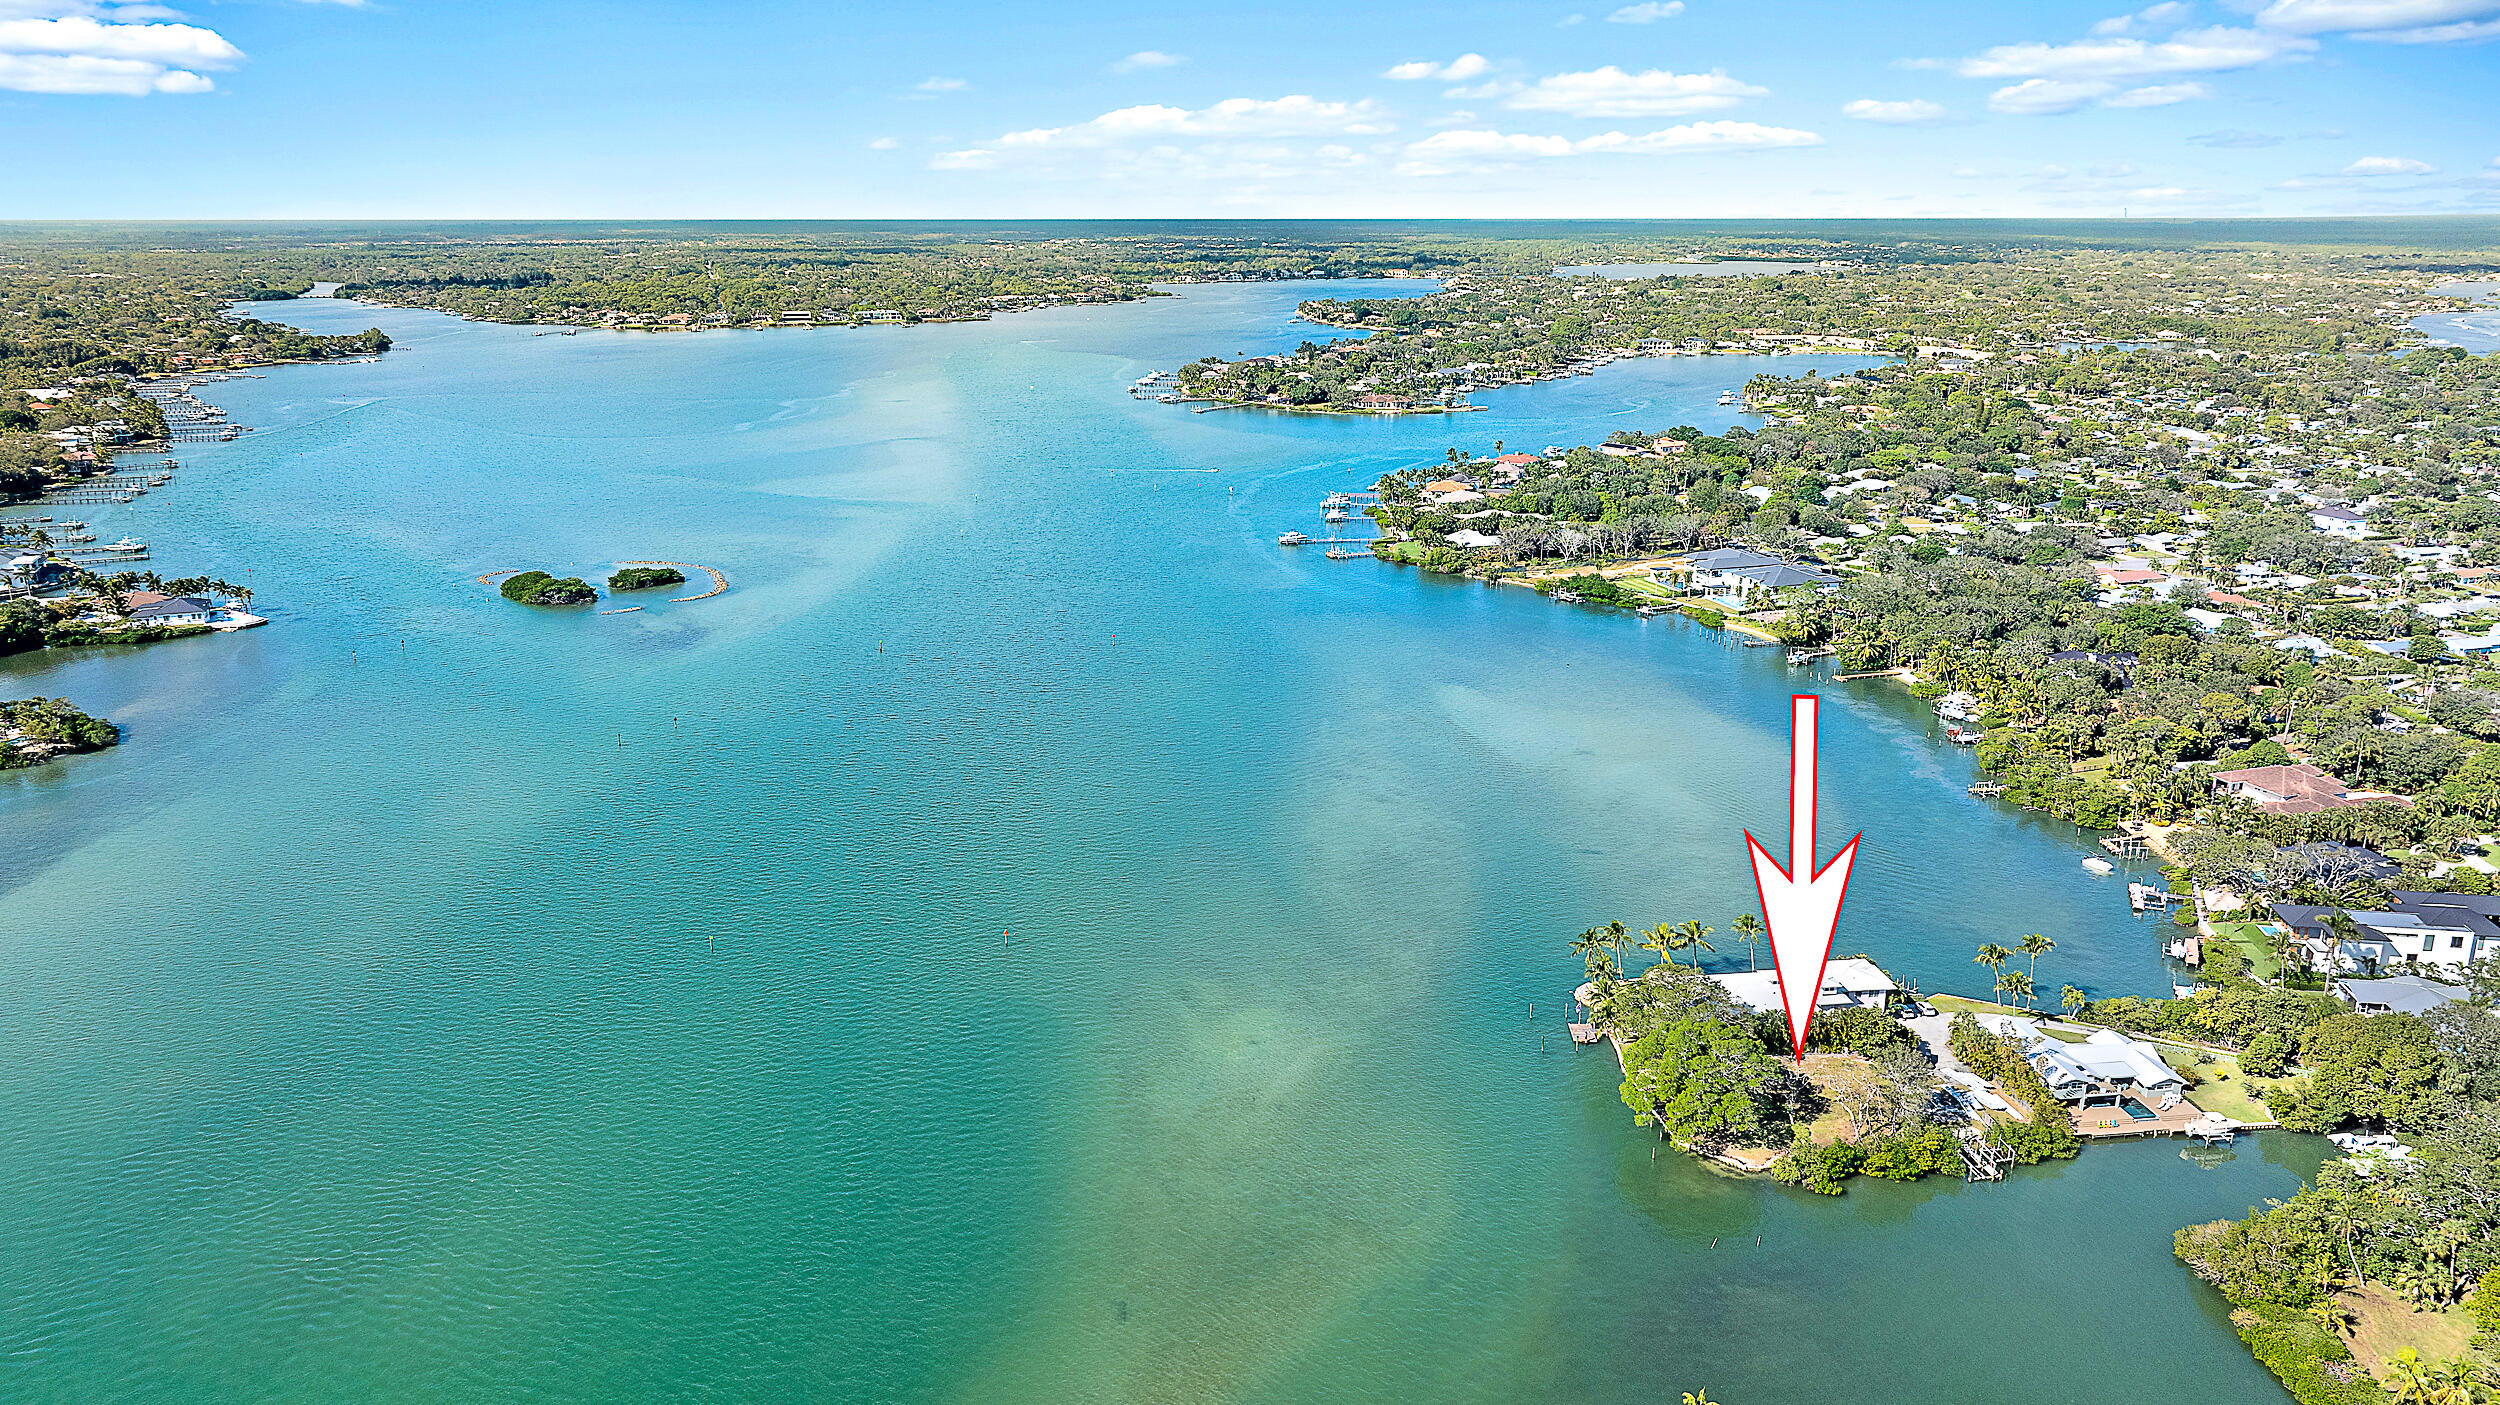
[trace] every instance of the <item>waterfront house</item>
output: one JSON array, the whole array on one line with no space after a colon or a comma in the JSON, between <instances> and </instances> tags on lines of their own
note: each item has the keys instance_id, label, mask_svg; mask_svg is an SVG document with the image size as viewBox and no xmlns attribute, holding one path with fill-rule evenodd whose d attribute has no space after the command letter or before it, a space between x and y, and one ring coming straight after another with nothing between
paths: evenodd
<instances>
[{"instance_id":1,"label":"waterfront house","mask_svg":"<svg viewBox=\"0 0 2500 1405\"><path fill-rule=\"evenodd\" d=\"M2111 1029L2097 1029L2079 1042L2069 1042L2042 1033L2024 1052L2025 1060L2037 1071L2055 1096L2073 1106L2117 1105L2131 1096L2155 1111L2175 1103L2185 1090L2185 1080L2163 1060L2155 1046Z\"/></svg>"},{"instance_id":2,"label":"waterfront house","mask_svg":"<svg viewBox=\"0 0 2500 1405\"><path fill-rule=\"evenodd\" d=\"M1738 612L1767 605L1780 590L1806 586L1821 590L1837 589L1838 578L1761 553L1740 548L1723 548L1694 554L1684 562L1693 586L1715 603Z\"/></svg>"},{"instance_id":3,"label":"waterfront house","mask_svg":"<svg viewBox=\"0 0 2500 1405\"><path fill-rule=\"evenodd\" d=\"M1816 1009L1858 1008L1887 1009L1899 988L1873 961L1858 957L1832 959L1826 964L1816 1002ZM1759 1011L1779 1011L1784 1009L1776 972L1771 969L1739 972L1714 973L1710 976L1735 1000Z\"/></svg>"},{"instance_id":4,"label":"waterfront house","mask_svg":"<svg viewBox=\"0 0 2500 1405\"><path fill-rule=\"evenodd\" d=\"M131 607L127 616L133 624L150 625L204 625L211 622L217 607L209 600L196 596L177 596L157 599Z\"/></svg>"}]
</instances>

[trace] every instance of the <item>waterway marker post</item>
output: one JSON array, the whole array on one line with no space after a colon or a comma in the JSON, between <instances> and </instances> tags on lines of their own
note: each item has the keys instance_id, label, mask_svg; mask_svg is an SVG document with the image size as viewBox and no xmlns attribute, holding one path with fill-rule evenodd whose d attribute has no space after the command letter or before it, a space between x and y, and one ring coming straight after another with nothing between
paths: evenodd
<instances>
[{"instance_id":1,"label":"waterway marker post","mask_svg":"<svg viewBox=\"0 0 2500 1405\"><path fill-rule=\"evenodd\" d=\"M1853 837L1820 871L1815 870L1816 832L1818 696L1808 694L1793 694L1788 864L1783 866L1771 857L1748 830L1745 834L1795 1056L1802 1065L1810 1026L1860 834Z\"/></svg>"}]
</instances>

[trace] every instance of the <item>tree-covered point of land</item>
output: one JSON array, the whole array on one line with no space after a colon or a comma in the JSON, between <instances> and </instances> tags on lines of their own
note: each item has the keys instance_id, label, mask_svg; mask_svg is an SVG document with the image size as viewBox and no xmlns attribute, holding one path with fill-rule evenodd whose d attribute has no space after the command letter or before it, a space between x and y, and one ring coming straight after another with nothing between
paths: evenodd
<instances>
[{"instance_id":1,"label":"tree-covered point of land","mask_svg":"<svg viewBox=\"0 0 2500 1405\"><path fill-rule=\"evenodd\" d=\"M672 567L628 567L611 574L606 582L612 592L634 591L683 584L686 578L680 570Z\"/></svg>"},{"instance_id":2,"label":"tree-covered point of land","mask_svg":"<svg viewBox=\"0 0 2500 1405\"><path fill-rule=\"evenodd\" d=\"M545 571L531 570L519 573L505 580L498 589L504 598L523 604L549 606L569 606L589 603L598 599L596 589L579 577L558 578Z\"/></svg>"},{"instance_id":3,"label":"tree-covered point of land","mask_svg":"<svg viewBox=\"0 0 2500 1405\"><path fill-rule=\"evenodd\" d=\"M120 737L119 729L108 721L84 713L65 698L32 698L0 702L0 770L38 764L56 755L96 751L118 744Z\"/></svg>"}]
</instances>

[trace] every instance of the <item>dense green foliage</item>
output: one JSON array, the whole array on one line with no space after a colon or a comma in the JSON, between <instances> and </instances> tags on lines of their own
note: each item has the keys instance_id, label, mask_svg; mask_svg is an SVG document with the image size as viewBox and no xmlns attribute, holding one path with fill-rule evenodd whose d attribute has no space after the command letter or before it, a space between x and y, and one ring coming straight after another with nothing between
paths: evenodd
<instances>
[{"instance_id":1,"label":"dense green foliage","mask_svg":"<svg viewBox=\"0 0 2500 1405\"><path fill-rule=\"evenodd\" d=\"M2351 1361L2350 1353L2339 1338L2299 1311L2267 1302L2235 1309L2230 1317L2235 1329L2257 1360L2282 1382L2298 1405L2387 1405L2388 1395ZM2330 1362L2341 1368L2342 1374L2330 1369Z\"/></svg>"},{"instance_id":2,"label":"dense green foliage","mask_svg":"<svg viewBox=\"0 0 2500 1405\"><path fill-rule=\"evenodd\" d=\"M2072 1113L2050 1090L2042 1078L2007 1041L1983 1029L1967 1011L1956 1015L1949 1026L1948 1043L1952 1054L1973 1072L1996 1083L2009 1097L2023 1105L2030 1115L2028 1120L2000 1117L1990 1127L1989 1138L2022 1164L2077 1156L2081 1143L2074 1131Z\"/></svg>"},{"instance_id":3,"label":"dense green foliage","mask_svg":"<svg viewBox=\"0 0 2500 1405\"><path fill-rule=\"evenodd\" d=\"M588 603L597 599L597 590L579 577L556 578L544 571L530 569L507 578L499 588L504 598L523 604L554 606L566 606Z\"/></svg>"},{"instance_id":4,"label":"dense green foliage","mask_svg":"<svg viewBox=\"0 0 2500 1405\"><path fill-rule=\"evenodd\" d=\"M97 751L118 744L120 731L109 721L88 715L63 698L33 698L0 702L0 769L34 765L59 754Z\"/></svg>"},{"instance_id":5,"label":"dense green foliage","mask_svg":"<svg viewBox=\"0 0 2500 1405\"><path fill-rule=\"evenodd\" d=\"M610 591L631 591L684 584L686 578L680 570L672 567L627 567L610 575L607 582Z\"/></svg>"}]
</instances>

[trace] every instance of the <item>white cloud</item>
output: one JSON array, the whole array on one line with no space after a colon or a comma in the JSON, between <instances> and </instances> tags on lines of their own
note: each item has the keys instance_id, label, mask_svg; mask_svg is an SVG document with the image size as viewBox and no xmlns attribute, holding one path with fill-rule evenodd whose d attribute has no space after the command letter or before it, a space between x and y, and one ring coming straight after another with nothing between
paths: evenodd
<instances>
[{"instance_id":1,"label":"white cloud","mask_svg":"<svg viewBox=\"0 0 2500 1405\"><path fill-rule=\"evenodd\" d=\"M1644 2L1625 6L1614 11L1607 16L1607 22L1625 24L1647 24L1679 15L1686 9L1683 0L1644 0Z\"/></svg>"},{"instance_id":2,"label":"white cloud","mask_svg":"<svg viewBox=\"0 0 2500 1405\"><path fill-rule=\"evenodd\" d=\"M2437 168L2417 159L2388 156L2366 156L2356 160L2343 169L2341 174L2351 176L2417 175L2431 173Z\"/></svg>"},{"instance_id":3,"label":"white cloud","mask_svg":"<svg viewBox=\"0 0 2500 1405\"><path fill-rule=\"evenodd\" d=\"M2137 108L2163 106L2210 97L2210 92L2204 84L2192 81L2134 88L2115 93L2101 100L2101 106L2113 108Z\"/></svg>"},{"instance_id":4,"label":"white cloud","mask_svg":"<svg viewBox=\"0 0 2500 1405\"><path fill-rule=\"evenodd\" d=\"M1844 116L1857 120L1889 125L1911 125L1941 121L1949 114L1941 104L1922 99L1900 100L1857 99L1845 104L1842 110Z\"/></svg>"},{"instance_id":5,"label":"white cloud","mask_svg":"<svg viewBox=\"0 0 2500 1405\"><path fill-rule=\"evenodd\" d=\"M2255 15L2257 24L2267 28L2303 34L2332 33L2415 33L2450 27L2500 14L2500 0L2273 0Z\"/></svg>"},{"instance_id":6,"label":"white cloud","mask_svg":"<svg viewBox=\"0 0 2500 1405\"><path fill-rule=\"evenodd\" d=\"M2102 36L2124 34L2140 30L2157 30L2184 22L2191 12L2190 6L2177 0L2168 0L2139 11L2102 20L2093 26L2091 33Z\"/></svg>"},{"instance_id":7,"label":"white cloud","mask_svg":"<svg viewBox=\"0 0 2500 1405\"><path fill-rule=\"evenodd\" d=\"M1114 71L1124 73L1175 67L1187 62L1186 57L1153 50L1146 50L1131 54L1113 64Z\"/></svg>"},{"instance_id":8,"label":"white cloud","mask_svg":"<svg viewBox=\"0 0 2500 1405\"><path fill-rule=\"evenodd\" d=\"M1635 136L1616 131L1578 139L1555 135L1518 134L1479 129L1437 132L1407 146L1410 162L1401 169L1410 174L1443 174L1455 166L1583 155L1665 155L1720 151L1756 150L1819 145L1824 139L1814 132L1738 121L1716 120L1677 125Z\"/></svg>"},{"instance_id":9,"label":"white cloud","mask_svg":"<svg viewBox=\"0 0 2500 1405\"><path fill-rule=\"evenodd\" d=\"M2402 44L2432 44L2474 42L2500 37L2500 19L2462 22L2395 30L2360 32L2347 36L2355 40Z\"/></svg>"},{"instance_id":10,"label":"white cloud","mask_svg":"<svg viewBox=\"0 0 2500 1405\"><path fill-rule=\"evenodd\" d=\"M2070 112L2112 92L2114 85L2100 81L2075 82L2033 78L1998 90L1990 95L1987 105L1994 112L2018 115L2048 115Z\"/></svg>"},{"instance_id":11,"label":"white cloud","mask_svg":"<svg viewBox=\"0 0 2500 1405\"><path fill-rule=\"evenodd\" d=\"M120 22L125 19L154 18L166 12L136 5L99 18L84 5L0 0L0 12L16 16L0 20L0 89L49 94L127 95L200 93L213 89L213 81L197 70L229 68L244 59L242 52L215 31L189 24Z\"/></svg>"},{"instance_id":12,"label":"white cloud","mask_svg":"<svg viewBox=\"0 0 2500 1405\"><path fill-rule=\"evenodd\" d=\"M1470 52L1443 65L1427 61L1412 61L1394 66L1384 72L1383 76L1394 80L1407 81L1426 80L1459 81L1489 72L1493 66L1483 55Z\"/></svg>"},{"instance_id":13,"label":"white cloud","mask_svg":"<svg viewBox=\"0 0 2500 1405\"><path fill-rule=\"evenodd\" d=\"M1604 118L1670 116L1729 107L1746 98L1765 96L1769 90L1741 82L1716 69L1706 74L1680 74L1656 69L1633 74L1611 65L1594 70L1548 76L1506 98L1508 107L1526 111L1556 112L1577 117Z\"/></svg>"},{"instance_id":14,"label":"white cloud","mask_svg":"<svg viewBox=\"0 0 2500 1405\"><path fill-rule=\"evenodd\" d=\"M867 143L869 149L883 151L897 149L900 144L894 137L878 137Z\"/></svg>"},{"instance_id":15,"label":"white cloud","mask_svg":"<svg viewBox=\"0 0 2500 1405\"><path fill-rule=\"evenodd\" d=\"M1114 110L1082 124L1011 132L998 139L997 145L1010 148L1095 147L1136 141L1196 137L1270 137L1308 135L1380 135L1395 129L1386 111L1371 101L1331 102L1295 95L1272 100L1235 98L1196 110L1149 104Z\"/></svg>"},{"instance_id":16,"label":"white cloud","mask_svg":"<svg viewBox=\"0 0 2500 1405\"><path fill-rule=\"evenodd\" d=\"M997 153L987 149L974 148L939 153L931 158L929 165L932 170L970 170L987 169L996 163Z\"/></svg>"},{"instance_id":17,"label":"white cloud","mask_svg":"<svg viewBox=\"0 0 2500 1405\"><path fill-rule=\"evenodd\" d=\"M933 76L923 80L915 85L914 91L923 94L938 94L962 90L968 85L965 79L951 77Z\"/></svg>"},{"instance_id":18,"label":"white cloud","mask_svg":"<svg viewBox=\"0 0 2500 1405\"><path fill-rule=\"evenodd\" d=\"M1959 63L1956 70L1965 77L2048 79L2071 83L2234 70L2305 55L2317 48L2316 41L2298 36L2251 29L2216 27L2181 32L2162 42L2124 37L2101 37L2060 44L2033 43L1998 46Z\"/></svg>"}]
</instances>

